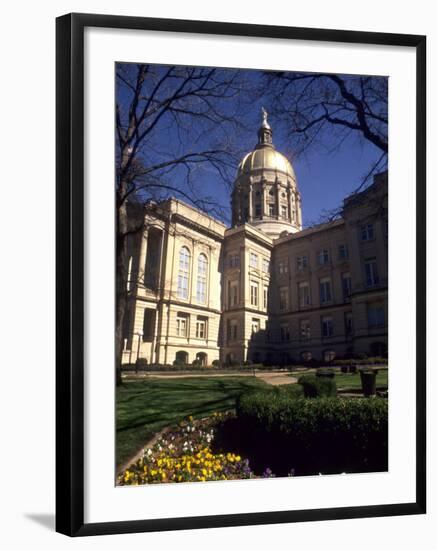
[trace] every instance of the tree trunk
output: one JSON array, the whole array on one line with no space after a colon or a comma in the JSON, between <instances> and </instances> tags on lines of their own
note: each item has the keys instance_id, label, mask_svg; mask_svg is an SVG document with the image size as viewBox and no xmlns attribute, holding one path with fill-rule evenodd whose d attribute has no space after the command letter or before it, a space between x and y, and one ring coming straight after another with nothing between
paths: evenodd
<instances>
[{"instance_id":1,"label":"tree trunk","mask_svg":"<svg viewBox=\"0 0 437 550\"><path fill-rule=\"evenodd\" d=\"M127 303L127 228L128 221L127 217L126 202L124 202L118 207L116 245L116 312L115 335L115 354L116 376L116 385L118 386L122 384L121 370L123 347L123 332L124 320Z\"/></svg>"}]
</instances>

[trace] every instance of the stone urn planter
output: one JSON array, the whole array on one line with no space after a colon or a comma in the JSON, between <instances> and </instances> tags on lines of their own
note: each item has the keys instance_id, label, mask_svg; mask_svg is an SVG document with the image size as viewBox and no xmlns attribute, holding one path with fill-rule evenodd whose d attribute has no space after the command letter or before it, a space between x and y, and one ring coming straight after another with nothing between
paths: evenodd
<instances>
[{"instance_id":1,"label":"stone urn planter","mask_svg":"<svg viewBox=\"0 0 437 550\"><path fill-rule=\"evenodd\" d=\"M361 369L360 374L362 389L363 393L365 397L376 397L376 378L378 371L375 369Z\"/></svg>"}]
</instances>

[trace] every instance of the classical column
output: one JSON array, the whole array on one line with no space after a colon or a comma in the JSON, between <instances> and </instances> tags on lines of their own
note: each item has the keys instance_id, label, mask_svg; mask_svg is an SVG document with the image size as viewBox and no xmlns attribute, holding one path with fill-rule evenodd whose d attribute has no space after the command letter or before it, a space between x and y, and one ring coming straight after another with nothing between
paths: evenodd
<instances>
[{"instance_id":1,"label":"classical column","mask_svg":"<svg viewBox=\"0 0 437 550\"><path fill-rule=\"evenodd\" d=\"M280 182L277 178L275 182L276 188L276 219L279 220L281 219L280 197L281 193L281 187Z\"/></svg>"},{"instance_id":2,"label":"classical column","mask_svg":"<svg viewBox=\"0 0 437 550\"><path fill-rule=\"evenodd\" d=\"M248 220L245 221L252 221L253 219L253 187L252 182L253 181L249 180L249 184L248 188L249 192L249 213Z\"/></svg>"},{"instance_id":3,"label":"classical column","mask_svg":"<svg viewBox=\"0 0 437 550\"><path fill-rule=\"evenodd\" d=\"M165 275L165 270L166 266L165 266L164 262L166 258L163 251L164 247L165 230L163 229L161 232L161 238L159 256L159 267L158 290L160 294L162 292L161 291L165 285L165 277L163 279L163 270Z\"/></svg>"},{"instance_id":4,"label":"classical column","mask_svg":"<svg viewBox=\"0 0 437 550\"><path fill-rule=\"evenodd\" d=\"M288 216L288 220L286 221L291 221L292 223L292 214L291 195L290 188L291 187L287 186L287 200Z\"/></svg>"},{"instance_id":5,"label":"classical column","mask_svg":"<svg viewBox=\"0 0 437 550\"><path fill-rule=\"evenodd\" d=\"M298 222L300 229L302 226L302 221L301 204L301 200L300 195L298 195L297 200L297 210Z\"/></svg>"},{"instance_id":6,"label":"classical column","mask_svg":"<svg viewBox=\"0 0 437 550\"><path fill-rule=\"evenodd\" d=\"M261 219L264 219L266 215L266 185L265 180L261 180Z\"/></svg>"},{"instance_id":7,"label":"classical column","mask_svg":"<svg viewBox=\"0 0 437 550\"><path fill-rule=\"evenodd\" d=\"M137 284L144 286L145 282L146 259L147 253L148 232L148 228L146 227L143 232L141 236L140 250L138 267L138 271Z\"/></svg>"},{"instance_id":8,"label":"classical column","mask_svg":"<svg viewBox=\"0 0 437 550\"><path fill-rule=\"evenodd\" d=\"M297 226L298 224L298 202L297 193L295 190L293 193L293 221Z\"/></svg>"}]
</instances>

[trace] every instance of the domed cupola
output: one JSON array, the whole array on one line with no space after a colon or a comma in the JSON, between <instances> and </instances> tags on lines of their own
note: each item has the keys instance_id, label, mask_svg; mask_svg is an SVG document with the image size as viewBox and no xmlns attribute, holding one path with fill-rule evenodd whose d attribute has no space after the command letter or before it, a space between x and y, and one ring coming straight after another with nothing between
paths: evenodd
<instances>
[{"instance_id":1,"label":"domed cupola","mask_svg":"<svg viewBox=\"0 0 437 550\"><path fill-rule=\"evenodd\" d=\"M249 223L255 226L273 238L278 237L281 232L296 232L302 229L301 206L301 201L293 168L289 160L275 149L272 140L272 130L267 120L267 113L263 107L262 112L262 124L258 131L258 143L254 149L243 158L239 165L232 195L232 222L234 226Z\"/></svg>"}]
</instances>

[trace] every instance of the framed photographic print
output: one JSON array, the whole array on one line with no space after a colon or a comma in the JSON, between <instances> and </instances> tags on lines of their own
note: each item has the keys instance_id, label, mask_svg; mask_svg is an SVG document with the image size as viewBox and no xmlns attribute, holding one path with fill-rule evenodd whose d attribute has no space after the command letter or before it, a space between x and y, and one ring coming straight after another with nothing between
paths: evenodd
<instances>
[{"instance_id":1,"label":"framed photographic print","mask_svg":"<svg viewBox=\"0 0 437 550\"><path fill-rule=\"evenodd\" d=\"M57 19L57 531L72 536L215 527L425 513L425 37L420 36L70 13Z\"/></svg>"}]
</instances>

